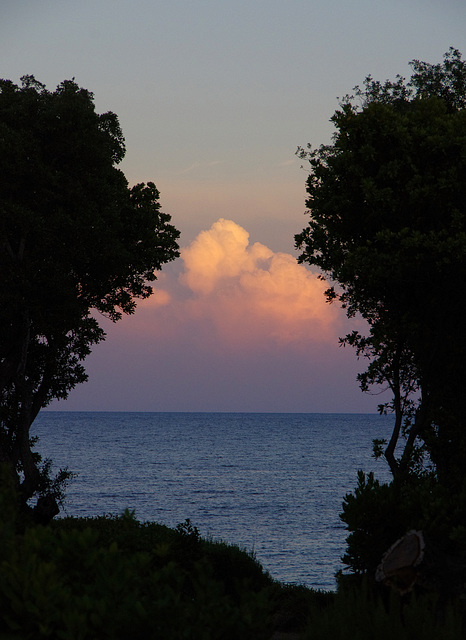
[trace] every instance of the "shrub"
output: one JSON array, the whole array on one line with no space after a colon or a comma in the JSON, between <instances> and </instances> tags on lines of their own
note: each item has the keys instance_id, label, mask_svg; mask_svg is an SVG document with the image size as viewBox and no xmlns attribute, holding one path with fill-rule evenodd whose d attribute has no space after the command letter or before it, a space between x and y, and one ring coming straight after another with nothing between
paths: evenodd
<instances>
[{"instance_id":1,"label":"shrub","mask_svg":"<svg viewBox=\"0 0 466 640\"><path fill-rule=\"evenodd\" d=\"M236 582L234 590L226 588L225 582L208 561L208 554L199 552L194 558L182 552L183 534L158 525L138 523L135 519L126 514L118 519L112 516L92 519L63 519L50 527L34 526L12 540L9 554L1 557L0 604L1 615L0 637L22 638L62 638L68 640L93 638L164 638L171 640L187 638L212 639L267 638L270 603L266 594L252 589L246 580Z\"/></svg>"},{"instance_id":2,"label":"shrub","mask_svg":"<svg viewBox=\"0 0 466 640\"><path fill-rule=\"evenodd\" d=\"M337 593L330 606L322 607L312 603L308 615L308 625L302 636L303 640L394 640L460 640L464 635L461 610L459 606L449 605L440 617L436 595L411 596L407 602L394 592L387 592L387 598L377 597L363 579L357 588L348 588Z\"/></svg>"}]
</instances>

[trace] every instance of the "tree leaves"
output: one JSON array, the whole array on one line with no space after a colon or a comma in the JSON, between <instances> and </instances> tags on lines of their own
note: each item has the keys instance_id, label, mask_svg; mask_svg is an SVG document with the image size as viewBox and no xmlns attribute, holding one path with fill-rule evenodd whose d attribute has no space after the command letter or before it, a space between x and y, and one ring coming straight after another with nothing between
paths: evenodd
<instances>
[{"instance_id":1,"label":"tree leaves","mask_svg":"<svg viewBox=\"0 0 466 640\"><path fill-rule=\"evenodd\" d=\"M297 150L300 157L309 161L310 168L307 189L310 217L308 225L296 238L296 247L302 250L299 260L319 267L326 278L339 285L329 289L329 299L338 298L350 317L360 313L369 323L369 335L350 334L342 341L355 347L357 355L369 358L369 367L358 379L365 392L373 385L388 384L394 394L393 402L387 405L396 413L394 435L396 442L402 432L400 418L405 421L406 446L401 458L408 469L419 464L415 444L427 449L439 472L453 479L452 468L461 475L462 463L453 443L466 449L466 435L461 435L462 409L459 402L466 379L463 321L466 311L464 288L466 276L466 64L457 50L449 49L442 64L434 65L417 61L411 63L414 71L409 83L399 75L395 81L378 82L368 75L362 88L356 86L353 96L346 96L332 118L336 131L331 145ZM394 474L399 469L390 446L386 451Z\"/></svg>"},{"instance_id":2,"label":"tree leaves","mask_svg":"<svg viewBox=\"0 0 466 640\"><path fill-rule=\"evenodd\" d=\"M53 93L32 76L24 76L20 87L7 80L0 80L0 270L0 403L1 459L8 461L26 502L37 489L37 466L24 464L25 456L31 462L27 444L29 429L39 410L55 398L65 398L73 387L87 378L82 362L93 346L105 338L94 313L101 313L115 321L134 311L137 299L149 296L152 290L148 283L156 279L156 271L179 255L177 240L180 234L170 222L170 215L160 212L159 193L152 182L129 188L125 176L116 166L125 155L124 139L116 113L96 114L92 93L76 84L74 80L64 80Z\"/></svg>"}]
</instances>

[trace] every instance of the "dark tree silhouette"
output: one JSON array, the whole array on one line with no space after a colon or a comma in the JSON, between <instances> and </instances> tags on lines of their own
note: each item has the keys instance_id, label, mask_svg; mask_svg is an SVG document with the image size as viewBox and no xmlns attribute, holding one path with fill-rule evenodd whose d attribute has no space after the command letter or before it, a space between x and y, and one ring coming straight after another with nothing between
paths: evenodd
<instances>
[{"instance_id":1,"label":"dark tree silhouette","mask_svg":"<svg viewBox=\"0 0 466 640\"><path fill-rule=\"evenodd\" d=\"M297 150L311 164L307 187L310 223L295 239L302 252L299 261L318 266L333 284L327 292L329 300L339 299L350 316L359 313L369 322L369 335L349 334L342 342L356 346L358 356L368 356L370 364L359 380L364 391L374 384L385 384L393 391L393 399L380 409L396 411L394 433L384 452L394 476L401 477L429 462L442 482L456 484L463 479L466 448L463 401L466 378L466 344L464 338L466 258L466 66L457 50L451 48L440 65L412 61L413 75L408 83L403 77L381 83L368 76L362 89L356 87L354 96L346 96L331 119L337 129L331 145ZM378 453L384 442L377 441Z\"/></svg>"},{"instance_id":2,"label":"dark tree silhouette","mask_svg":"<svg viewBox=\"0 0 466 640\"><path fill-rule=\"evenodd\" d=\"M68 472L62 471L53 480L49 474L50 461L41 459L33 450L30 428L39 411L55 398L66 398L70 390L87 378L82 362L95 344L106 336L97 319L99 313L116 322L124 314L133 314L137 299L149 297L156 270L179 255L177 240L180 233L169 223L170 216L161 212L158 191L153 183L139 184L130 189L123 173L116 167L126 152L117 116L113 113L96 114L92 93L70 81L63 81L53 93L31 76L24 76L20 87L8 80L0 80L0 308L0 460L8 466L15 479L23 508L33 496L39 497L34 512L36 519L47 519L56 509L56 501Z\"/></svg>"},{"instance_id":3,"label":"dark tree silhouette","mask_svg":"<svg viewBox=\"0 0 466 640\"><path fill-rule=\"evenodd\" d=\"M385 455L393 475L391 483L381 484L370 474L359 472L357 488L344 497L342 519L348 528L347 551L342 561L351 569L350 581L365 573L374 580L384 553L410 530L421 531L426 541L426 561L406 568L412 577L409 588L416 584L439 591L446 597L464 595L466 560L466 435L463 400L466 383L466 342L464 337L466 260L466 64L458 51L450 48L441 64L412 61L413 74L408 82L403 77L381 83L368 76L362 89L356 86L354 95L345 97L332 118L336 131L331 145L297 150L311 165L307 184L309 224L296 238L301 262L317 266L329 281L328 300L341 302L349 317L360 313L368 322L367 334L351 333L340 341L355 347L358 357L367 357L369 367L358 377L362 390L390 388L393 396L379 411L396 413L391 438L374 440L374 455Z\"/></svg>"}]
</instances>

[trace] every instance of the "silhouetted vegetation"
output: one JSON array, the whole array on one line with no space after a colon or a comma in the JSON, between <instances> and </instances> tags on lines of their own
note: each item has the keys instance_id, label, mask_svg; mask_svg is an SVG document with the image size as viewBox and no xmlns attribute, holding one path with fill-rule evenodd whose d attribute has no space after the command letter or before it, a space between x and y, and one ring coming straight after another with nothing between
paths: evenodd
<instances>
[{"instance_id":1,"label":"silhouetted vegetation","mask_svg":"<svg viewBox=\"0 0 466 640\"><path fill-rule=\"evenodd\" d=\"M466 437L463 400L466 383L466 343L464 339L466 260L466 65L459 51L450 48L441 64L412 61L413 74L408 82L402 77L382 83L368 76L362 89L356 86L354 96L346 96L331 119L337 129L331 145L297 150L300 156L310 162L310 173L307 184L310 223L296 239L301 262L318 266L329 280L328 301L339 301L351 317L360 314L368 323L368 335L352 332L341 343L355 347L358 358L367 358L368 368L358 376L362 390L390 388L393 398L379 407L381 413L394 412L394 428L390 440L374 439L374 456L384 455L394 476L392 484L384 486L361 473L356 491L345 499L342 517L350 533L345 561L352 572L372 579L383 552L410 529L423 529L430 564L417 568L418 581L445 595L464 591L466 560L465 475Z\"/></svg>"},{"instance_id":2,"label":"silhouetted vegetation","mask_svg":"<svg viewBox=\"0 0 466 640\"><path fill-rule=\"evenodd\" d=\"M22 508L27 511L30 498L38 499L32 516L44 522L58 512L57 503L70 473L62 469L55 478L50 478L50 462L34 452L30 428L39 411L55 398L66 398L70 390L86 379L83 361L93 346L106 337L97 320L97 312L115 321L134 311L137 299L149 296L152 290L148 283L156 278L155 273L164 264L178 256L178 231L169 223L170 216L161 212L158 191L153 183L139 184L130 189L123 173L117 167L125 155L124 140L117 116L110 112L98 115L95 111L92 93L70 80L62 82L53 93L31 76L24 76L20 87L8 80L0 80L0 285L0 460L8 465L18 487Z\"/></svg>"},{"instance_id":3,"label":"silhouetted vegetation","mask_svg":"<svg viewBox=\"0 0 466 640\"><path fill-rule=\"evenodd\" d=\"M158 192L152 183L130 188L116 165L124 155L123 137L115 114L95 114L92 94L67 80L51 93L31 76L23 77L21 88L6 80L0 81L0 269L0 460L2 464L0 509L0 638L119 639L133 638L251 640L288 638L359 640L396 637L400 640L456 639L464 636L466 557L466 480L463 467L466 448L461 399L466 380L464 331L466 266L466 65L453 48L437 66L414 60L412 78L382 83L367 77L364 88L345 98L332 119L337 129L332 145L300 151L312 169L307 184L310 223L296 238L302 261L319 267L331 281L327 299L341 301L349 316L360 314L368 321L368 336L353 332L341 340L369 362L359 379L363 391L385 384L394 396L379 411L395 413L391 441L374 440L374 454L386 456L394 481L384 485L360 471L356 490L345 497L342 518L349 530L345 573L339 573L337 593L326 593L274 581L251 554L227 543L203 539L189 519L172 529L155 523L140 523L129 510L120 516L50 520L69 474L66 469L51 479L49 462L36 455L28 432L39 410L55 398L62 398L87 376L81 362L105 335L92 314L95 310L115 320L134 310L136 299L150 295L155 270L178 255L178 233L160 209ZM411 529L423 531L422 561L386 575L394 591L375 581L377 567L388 548ZM31 516L29 499L39 498Z\"/></svg>"},{"instance_id":4,"label":"silhouetted vegetation","mask_svg":"<svg viewBox=\"0 0 466 640\"><path fill-rule=\"evenodd\" d=\"M307 638L317 640L338 638L351 640L396 637L400 640L458 639L462 635L462 612L458 603L440 604L430 595L403 599L394 594L387 598L366 588L345 586L336 593L315 591L298 585L286 585L273 580L258 563L253 554L226 543L203 539L189 519L174 529L154 523L140 523L129 510L120 516L57 519L45 526L32 524L24 528L18 520L17 501L11 480L7 478L0 493L0 637L21 640L49 638L67 640L122 639L157 638L163 640L259 640Z\"/></svg>"}]
</instances>

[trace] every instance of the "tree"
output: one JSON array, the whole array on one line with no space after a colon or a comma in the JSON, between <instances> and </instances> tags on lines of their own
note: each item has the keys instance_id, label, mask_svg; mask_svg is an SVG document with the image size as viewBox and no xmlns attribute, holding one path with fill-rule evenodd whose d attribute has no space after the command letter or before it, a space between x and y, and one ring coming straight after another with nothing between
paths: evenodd
<instances>
[{"instance_id":1,"label":"tree","mask_svg":"<svg viewBox=\"0 0 466 640\"><path fill-rule=\"evenodd\" d=\"M342 342L355 346L359 356L366 355L371 363L360 379L363 390L374 384L384 383L393 391L393 400L382 408L396 411L395 427L385 455L396 478L405 476L428 460L440 481L454 485L462 480L466 445L462 401L466 377L466 344L464 339L466 252L466 64L457 50L450 48L441 64L433 65L415 60L411 64L414 72L409 82L401 77L381 83L368 76L362 88L356 87L354 96L346 96L331 119L337 129L331 145L297 150L301 157L309 160L311 169L307 184L307 204L311 217L308 226L296 238L297 247L303 250L298 261L318 266L333 283L327 292L329 300L340 300L350 317L358 313L368 321L368 335L350 334ZM395 457L395 447L403 450Z\"/></svg>"},{"instance_id":2,"label":"tree","mask_svg":"<svg viewBox=\"0 0 466 640\"><path fill-rule=\"evenodd\" d=\"M449 49L440 65L413 60L410 81L398 75L395 81L378 82L369 76L353 96L346 96L331 119L336 129L331 145L297 150L311 164L307 185L309 224L295 239L302 252L298 261L319 267L323 278L330 281L326 299L340 302L350 318L358 314L368 322L366 336L354 331L340 341L356 348L357 356L367 358L368 368L358 376L362 390L384 387L392 391L392 399L379 407L381 412L394 411L395 419L390 440L374 440L374 455L384 455L394 476L391 483L380 485L371 474L360 473L356 490L345 497L341 516L349 531L344 561L355 575L365 573L374 577L383 553L409 530L423 530L430 549L446 561L434 564L437 575L429 582L450 593L463 593L466 562L466 476L464 470L466 447L463 400L466 383L466 341L464 336L466 265L466 65L457 49ZM447 565L463 568L458 572L446 570Z\"/></svg>"},{"instance_id":3,"label":"tree","mask_svg":"<svg viewBox=\"0 0 466 640\"><path fill-rule=\"evenodd\" d=\"M31 76L24 76L20 87L9 80L0 80L0 327L0 460L8 466L15 480L23 508L33 496L39 497L34 513L38 519L47 517L46 510L55 511L60 484L68 475L62 470L54 480L49 477L50 462L41 460L33 449L30 428L39 411L55 398L66 398L71 389L87 379L82 362L93 346L106 337L98 322L99 313L115 321L135 311L136 299L150 296L156 271L179 255L177 240L180 234L170 223L171 216L160 211L159 193L153 183L138 184L130 189L123 173L117 167L125 155L124 140L117 116L111 112L96 114L92 93L69 80L62 82L53 93Z\"/></svg>"}]
</instances>

